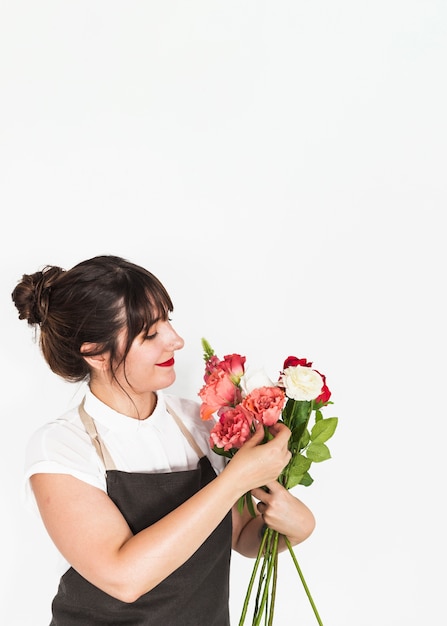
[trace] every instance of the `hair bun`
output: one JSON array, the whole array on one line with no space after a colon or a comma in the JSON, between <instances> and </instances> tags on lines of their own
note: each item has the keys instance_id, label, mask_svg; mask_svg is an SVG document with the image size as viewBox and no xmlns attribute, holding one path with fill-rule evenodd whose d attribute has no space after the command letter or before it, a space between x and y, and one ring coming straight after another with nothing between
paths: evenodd
<instances>
[{"instance_id":1,"label":"hair bun","mask_svg":"<svg viewBox=\"0 0 447 626\"><path fill-rule=\"evenodd\" d=\"M62 268L54 266L45 266L43 269L32 274L24 274L12 293L12 299L19 312L19 319L26 319L30 325L42 325L46 320L48 311L51 289L57 279L64 271Z\"/></svg>"}]
</instances>

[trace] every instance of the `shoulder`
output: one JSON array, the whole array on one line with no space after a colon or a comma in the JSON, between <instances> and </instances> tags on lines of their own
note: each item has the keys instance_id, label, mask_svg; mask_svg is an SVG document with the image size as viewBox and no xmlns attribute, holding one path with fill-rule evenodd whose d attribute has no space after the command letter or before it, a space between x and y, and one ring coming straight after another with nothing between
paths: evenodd
<instances>
[{"instance_id":1,"label":"shoulder","mask_svg":"<svg viewBox=\"0 0 447 626\"><path fill-rule=\"evenodd\" d=\"M74 457L86 450L89 443L89 438L81 422L77 408L73 408L60 417L48 422L36 430L31 436L28 442L26 451L28 460L38 455L42 460L60 455L65 455Z\"/></svg>"},{"instance_id":2,"label":"shoulder","mask_svg":"<svg viewBox=\"0 0 447 626\"><path fill-rule=\"evenodd\" d=\"M68 411L62 416L43 425L32 434L27 444L25 454L25 479L27 483L32 475L38 473L64 473L69 474L102 489L105 489L104 470L89 437L79 417L78 406Z\"/></svg>"}]
</instances>

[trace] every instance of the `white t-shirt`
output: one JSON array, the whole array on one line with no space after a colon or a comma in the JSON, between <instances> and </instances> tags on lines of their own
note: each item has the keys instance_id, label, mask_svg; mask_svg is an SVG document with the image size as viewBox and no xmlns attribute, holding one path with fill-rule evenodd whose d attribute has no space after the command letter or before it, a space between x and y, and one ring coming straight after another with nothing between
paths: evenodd
<instances>
[{"instance_id":1,"label":"white t-shirt","mask_svg":"<svg viewBox=\"0 0 447 626\"><path fill-rule=\"evenodd\" d=\"M192 435L199 447L209 458L217 474L225 467L226 459L210 450L209 435L215 420L202 421L199 413L200 405L195 401L157 392L158 401L153 414L145 420L132 419L115 411L103 403L87 389L84 407L86 411L94 420L99 436L111 455L117 470L132 472L168 472L197 468L198 457L166 408L166 401L180 418ZM37 509L29 478L35 473L58 473L69 474L106 492L105 468L82 423L76 406L61 417L42 426L33 434L26 449L25 472L25 505Z\"/></svg>"}]
</instances>

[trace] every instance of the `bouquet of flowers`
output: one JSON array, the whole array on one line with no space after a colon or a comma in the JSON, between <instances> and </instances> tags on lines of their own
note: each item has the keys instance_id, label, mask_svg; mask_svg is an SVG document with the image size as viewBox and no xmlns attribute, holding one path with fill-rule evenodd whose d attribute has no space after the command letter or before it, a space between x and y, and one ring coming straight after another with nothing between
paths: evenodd
<instances>
[{"instance_id":1,"label":"bouquet of flowers","mask_svg":"<svg viewBox=\"0 0 447 626\"><path fill-rule=\"evenodd\" d=\"M273 437L267 428L280 420L292 431L289 441L291 459L277 479L287 489L300 485L309 486L314 482L309 472L312 462L321 462L332 457L326 443L334 434L338 421L336 417L323 418L322 408L330 404L331 392L326 383L326 377L312 367L312 363L303 358L289 356L285 360L277 381L272 381L263 371L245 372L246 357L234 353L219 359L207 341L202 338L203 356L205 363L204 383L198 394L202 402L200 410L202 419L206 420L215 415L219 418L210 433L210 444L215 453L231 459L256 429L256 423L264 425L264 443ZM278 547L279 533L267 527L264 532L247 591L239 626L244 624L253 587L258 579L252 626L258 626L265 614L265 623L270 626L273 622L278 570ZM284 537L287 546L319 625L323 625L288 538ZM241 512L245 504L252 515L256 515L251 494L247 493L238 501L238 507ZM309 423L313 415L313 424Z\"/></svg>"}]
</instances>

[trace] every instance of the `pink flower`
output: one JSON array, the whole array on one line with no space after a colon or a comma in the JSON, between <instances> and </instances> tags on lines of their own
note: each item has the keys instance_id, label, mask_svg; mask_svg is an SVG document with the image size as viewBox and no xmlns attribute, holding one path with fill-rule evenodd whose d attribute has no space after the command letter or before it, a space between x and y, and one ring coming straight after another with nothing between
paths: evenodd
<instances>
[{"instance_id":1,"label":"pink flower","mask_svg":"<svg viewBox=\"0 0 447 626\"><path fill-rule=\"evenodd\" d=\"M206 361L204 379L205 383L207 383L210 377L215 371L219 369L220 361L220 359L215 355L213 355Z\"/></svg>"},{"instance_id":2,"label":"pink flower","mask_svg":"<svg viewBox=\"0 0 447 626\"><path fill-rule=\"evenodd\" d=\"M246 359L246 357L237 354L225 355L222 361L216 355L212 355L206 362L204 378L206 384L212 374L220 370L228 374L234 384L238 384L244 372L244 366Z\"/></svg>"},{"instance_id":3,"label":"pink flower","mask_svg":"<svg viewBox=\"0 0 447 626\"><path fill-rule=\"evenodd\" d=\"M254 418L266 426L270 426L274 424L279 420L286 398L284 390L278 387L261 387L253 390L242 402L243 407L252 414Z\"/></svg>"},{"instance_id":4,"label":"pink flower","mask_svg":"<svg viewBox=\"0 0 447 626\"><path fill-rule=\"evenodd\" d=\"M236 354L232 354L224 356L223 361L220 361L219 368L228 373L231 379L234 384L239 384L241 378L244 373L244 365L247 357Z\"/></svg>"},{"instance_id":5,"label":"pink flower","mask_svg":"<svg viewBox=\"0 0 447 626\"><path fill-rule=\"evenodd\" d=\"M234 406L240 401L241 395L241 391L232 381L230 375L221 369L216 369L209 374L207 382L198 393L202 401L200 412L202 420L208 420L212 414L223 406Z\"/></svg>"},{"instance_id":6,"label":"pink flower","mask_svg":"<svg viewBox=\"0 0 447 626\"><path fill-rule=\"evenodd\" d=\"M220 449L227 451L235 448L239 449L251 436L251 428L252 418L240 404L235 407L228 408L221 413L219 420L210 432L210 443L211 447L215 446Z\"/></svg>"}]
</instances>

